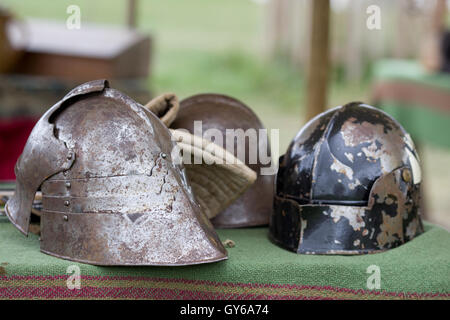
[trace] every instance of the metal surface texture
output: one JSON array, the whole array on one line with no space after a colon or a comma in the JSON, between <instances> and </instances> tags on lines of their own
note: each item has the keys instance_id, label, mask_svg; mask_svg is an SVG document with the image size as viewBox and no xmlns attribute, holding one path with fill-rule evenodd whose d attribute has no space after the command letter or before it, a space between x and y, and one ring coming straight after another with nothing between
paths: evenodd
<instances>
[{"instance_id":1,"label":"metal surface texture","mask_svg":"<svg viewBox=\"0 0 450 320\"><path fill-rule=\"evenodd\" d=\"M40 185L42 192L41 239L41 251L65 259L97 265L186 265L219 261L227 258L227 253L208 219L201 213L186 179L184 168L172 162L170 154L174 146L170 132L158 118L139 104L118 91L109 88L106 81L87 83L77 88L46 113L33 132L15 170L19 178L15 196L7 203L7 211L12 221L22 221L21 226L25 226L31 207L30 200ZM29 149L39 142L39 149Z\"/></svg>"},{"instance_id":2,"label":"metal surface texture","mask_svg":"<svg viewBox=\"0 0 450 320\"><path fill-rule=\"evenodd\" d=\"M227 96L216 94L199 94L183 100L180 104L180 109L177 117L170 127L174 129L186 129L192 134L197 134L194 130L194 121L202 121L202 126L203 132L210 129L216 129L222 132L224 144L226 140L225 135L227 129L241 129L245 131L249 129L255 129L258 131L264 128L257 116L245 105L241 102L233 98ZM246 138L245 147L245 159L241 159L239 156L236 143L234 152L228 150L258 174L256 182L241 196L236 200L226 209L217 215L212 221L213 225L217 228L224 228L245 227L267 225L272 211L274 180L274 175L260 175L260 168L271 166L262 164L258 155L257 163L250 163L249 158L249 142ZM262 139L258 136L257 145L259 149L264 150L270 157L270 147L268 138Z\"/></svg>"},{"instance_id":3,"label":"metal surface texture","mask_svg":"<svg viewBox=\"0 0 450 320\"><path fill-rule=\"evenodd\" d=\"M276 184L276 192L270 226L270 237L277 244L289 250L304 254L358 254L379 252L396 247L412 239L423 232L419 206L421 174L418 158L413 142L401 125L384 112L360 103L350 103L344 106L332 109L312 119L297 135L280 161Z\"/></svg>"}]
</instances>

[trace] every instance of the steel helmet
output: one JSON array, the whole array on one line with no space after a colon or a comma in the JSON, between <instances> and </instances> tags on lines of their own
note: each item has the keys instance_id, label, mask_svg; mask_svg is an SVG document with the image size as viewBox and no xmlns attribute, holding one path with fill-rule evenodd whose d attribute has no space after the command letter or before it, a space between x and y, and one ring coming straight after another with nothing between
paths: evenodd
<instances>
[{"instance_id":1,"label":"steel helmet","mask_svg":"<svg viewBox=\"0 0 450 320\"><path fill-rule=\"evenodd\" d=\"M417 152L410 137L400 124L384 112L365 104L354 102L341 107L337 107L319 115L307 123L294 139L285 154L280 157L274 201L274 208L270 225L270 238L277 244L289 250L303 254L358 254L378 252L396 247L412 239L423 232L419 206L421 173Z\"/></svg>"},{"instance_id":2,"label":"steel helmet","mask_svg":"<svg viewBox=\"0 0 450 320\"><path fill-rule=\"evenodd\" d=\"M272 207L274 184L274 175L261 175L261 168L270 167L271 163L263 163L260 156L262 152L269 157L271 156L267 133L259 134L264 127L254 112L242 102L228 96L217 94L198 94L181 101L178 114L170 127L174 129L187 129L191 134L198 135L195 131L195 121L201 121L203 131L213 129L222 132L222 140L225 144L227 129L236 129L245 132L249 129L255 129L258 133L255 143L258 153L256 161L250 161L249 153L251 140L247 139L245 143L245 150L238 150L238 146L234 145L234 150L227 150L257 173L256 181L236 200L211 220L214 226L218 228L226 228L268 225ZM244 157L239 155L240 151L244 151Z\"/></svg>"},{"instance_id":3,"label":"steel helmet","mask_svg":"<svg viewBox=\"0 0 450 320\"><path fill-rule=\"evenodd\" d=\"M7 202L6 212L10 220L22 233L27 234L30 218L30 210L34 196L39 187L42 191L41 240L41 251L54 256L80 262L98 265L185 265L219 261L227 258L226 252L208 219L201 212L192 195L183 167L174 163L171 158L171 151L174 145L170 132L155 115L119 91L109 88L107 82L98 80L78 86L44 114L33 130L15 168L17 182L14 196Z\"/></svg>"}]
</instances>

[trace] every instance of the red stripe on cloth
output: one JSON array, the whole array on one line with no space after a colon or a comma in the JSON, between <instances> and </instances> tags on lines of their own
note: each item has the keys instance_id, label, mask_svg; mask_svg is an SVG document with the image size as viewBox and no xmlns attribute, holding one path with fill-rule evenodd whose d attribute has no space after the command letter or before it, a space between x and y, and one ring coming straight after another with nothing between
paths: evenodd
<instances>
[{"instance_id":1,"label":"red stripe on cloth","mask_svg":"<svg viewBox=\"0 0 450 320\"><path fill-rule=\"evenodd\" d=\"M382 107L384 101L390 102L398 102L403 104L406 106L413 105L418 105L435 111L439 111L447 115L450 111L450 106L449 102L450 96L450 90L432 87L425 85L413 82L397 80L378 81L373 87L372 92L372 100L376 104Z\"/></svg>"},{"instance_id":2,"label":"red stripe on cloth","mask_svg":"<svg viewBox=\"0 0 450 320\"><path fill-rule=\"evenodd\" d=\"M216 282L215 281L159 278L138 277L126 276L81 276L81 279L103 282L122 281L144 281L166 283L174 283L196 285L201 285L218 288L234 288L263 289L307 290L316 291L314 296L309 296L305 295L301 296L255 294L247 293L243 294L233 293L229 293L225 294L205 291L193 291L177 289L147 288L133 288L131 283L129 287L122 288L114 287L83 287L82 289L73 291L69 290L65 287L28 287L12 286L4 288L0 288L0 297L6 296L20 298L21 293L25 293L25 298L29 298L38 297L45 298L44 293L49 292L48 298L64 298L66 293L70 295L67 297L97 297L112 298L115 296L109 296L110 292L116 292L120 298L146 298L163 299L165 296L163 292L170 291L168 298L172 299L179 295L192 298L197 295L200 300L203 295L205 299L224 299L228 298L241 299L313 299L317 298L321 299L330 297L321 296L319 291L336 293L337 298L342 294L350 294L356 297L365 296L367 297L415 299L426 298L450 298L450 293L436 293L396 292L378 291L358 289L358 290L328 286L317 286L286 284L275 284ZM17 281L39 281L66 280L69 275L60 275L56 276L0 276L0 280L12 282ZM136 290L140 290L143 296L135 296ZM40 294L34 297L33 294ZM20 296L13 296L16 294Z\"/></svg>"},{"instance_id":3,"label":"red stripe on cloth","mask_svg":"<svg viewBox=\"0 0 450 320\"><path fill-rule=\"evenodd\" d=\"M176 300L180 299L187 300L285 300L331 300L338 299L338 297L334 298L326 296L288 295L270 295L245 293L241 294L235 293L222 293L202 291L195 291L178 289L156 288L104 287L83 287L79 289L70 290L65 287L13 287L9 288L0 288L0 298L5 299L67 299L71 298L110 299L167 299Z\"/></svg>"}]
</instances>

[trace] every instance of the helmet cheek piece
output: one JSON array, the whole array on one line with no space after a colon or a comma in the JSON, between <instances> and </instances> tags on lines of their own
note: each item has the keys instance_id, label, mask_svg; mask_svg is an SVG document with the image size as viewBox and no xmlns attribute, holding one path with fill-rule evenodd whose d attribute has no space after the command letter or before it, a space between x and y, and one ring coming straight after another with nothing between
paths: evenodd
<instances>
[{"instance_id":1,"label":"helmet cheek piece","mask_svg":"<svg viewBox=\"0 0 450 320\"><path fill-rule=\"evenodd\" d=\"M31 209L35 194L44 180L53 175L69 169L75 161L75 154L61 141L54 134L54 124L49 122L50 115L59 108L60 104L58 104L48 112L40 119L31 133L23 152L17 162L15 167L16 183L15 195L6 203L5 210L9 219L22 234L27 235L30 221Z\"/></svg>"},{"instance_id":2,"label":"helmet cheek piece","mask_svg":"<svg viewBox=\"0 0 450 320\"><path fill-rule=\"evenodd\" d=\"M28 231L31 213L29 209L32 205L34 198L35 192L31 192L27 191L27 187L22 180L17 178L16 183L15 195L8 201L5 207L5 211L7 216L12 224L24 235L28 235Z\"/></svg>"},{"instance_id":3,"label":"helmet cheek piece","mask_svg":"<svg viewBox=\"0 0 450 320\"><path fill-rule=\"evenodd\" d=\"M420 218L419 205L420 184L414 185L409 166L404 166L381 176L374 183L371 189L367 206L350 206L337 203L329 204L320 203L303 205L296 201L277 194L274 200L274 212L271 218L271 239L277 244L289 250L302 254L337 254L348 255L374 253L397 247L423 232L423 226Z\"/></svg>"}]
</instances>

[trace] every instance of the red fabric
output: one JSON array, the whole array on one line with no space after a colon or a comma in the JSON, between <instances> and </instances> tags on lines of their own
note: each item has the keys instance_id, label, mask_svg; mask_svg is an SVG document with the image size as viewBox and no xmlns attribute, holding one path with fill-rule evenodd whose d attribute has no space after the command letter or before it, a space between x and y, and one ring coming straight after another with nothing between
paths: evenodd
<instances>
[{"instance_id":1,"label":"red fabric","mask_svg":"<svg viewBox=\"0 0 450 320\"><path fill-rule=\"evenodd\" d=\"M7 299L124 299L179 299L200 300L204 299L241 300L286 300L359 299L367 300L380 299L384 300L391 299L442 299L449 300L450 293L441 293L393 292L343 288L328 286L315 286L288 284L239 283L181 279L172 279L145 277L123 276L96 276L80 275L80 289L68 290L67 283L68 275L44 276L31 275L25 276L16 275L0 276L0 300Z\"/></svg>"},{"instance_id":2,"label":"red fabric","mask_svg":"<svg viewBox=\"0 0 450 320\"><path fill-rule=\"evenodd\" d=\"M26 142L37 120L37 119L24 118L14 119L0 119L0 150L1 154L0 159L0 180L15 180L14 167L18 158L22 152Z\"/></svg>"}]
</instances>

